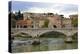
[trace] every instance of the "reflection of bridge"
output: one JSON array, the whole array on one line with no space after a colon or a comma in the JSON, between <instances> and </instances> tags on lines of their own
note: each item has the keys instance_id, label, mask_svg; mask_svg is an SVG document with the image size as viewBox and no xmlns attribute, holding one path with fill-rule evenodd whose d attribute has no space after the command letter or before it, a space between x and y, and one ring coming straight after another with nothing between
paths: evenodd
<instances>
[{"instance_id":1,"label":"reflection of bridge","mask_svg":"<svg viewBox=\"0 0 80 54\"><path fill-rule=\"evenodd\" d=\"M11 31L13 34L14 35L18 34L22 32L22 33L26 33L33 37L39 36L45 33L53 31L59 32L64 34L65 36L66 34L66 39L68 40L72 39L72 37L71 39L72 35L76 33L77 31L78 33L77 28L56 28L52 29L44 28L39 29L27 28L12 28Z\"/></svg>"}]
</instances>

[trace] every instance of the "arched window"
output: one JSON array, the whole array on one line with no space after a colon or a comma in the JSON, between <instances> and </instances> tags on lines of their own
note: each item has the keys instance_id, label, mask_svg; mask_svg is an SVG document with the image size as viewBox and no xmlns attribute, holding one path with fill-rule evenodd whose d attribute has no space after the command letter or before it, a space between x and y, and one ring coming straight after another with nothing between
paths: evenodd
<instances>
[{"instance_id":1,"label":"arched window","mask_svg":"<svg viewBox=\"0 0 80 54\"><path fill-rule=\"evenodd\" d=\"M27 28L27 26L24 26L24 28Z\"/></svg>"},{"instance_id":2,"label":"arched window","mask_svg":"<svg viewBox=\"0 0 80 54\"><path fill-rule=\"evenodd\" d=\"M32 27L33 29L33 24Z\"/></svg>"},{"instance_id":3,"label":"arched window","mask_svg":"<svg viewBox=\"0 0 80 54\"><path fill-rule=\"evenodd\" d=\"M19 27L22 28L22 25Z\"/></svg>"},{"instance_id":4,"label":"arched window","mask_svg":"<svg viewBox=\"0 0 80 54\"><path fill-rule=\"evenodd\" d=\"M55 28L57 28L57 26L55 25L52 26Z\"/></svg>"}]
</instances>

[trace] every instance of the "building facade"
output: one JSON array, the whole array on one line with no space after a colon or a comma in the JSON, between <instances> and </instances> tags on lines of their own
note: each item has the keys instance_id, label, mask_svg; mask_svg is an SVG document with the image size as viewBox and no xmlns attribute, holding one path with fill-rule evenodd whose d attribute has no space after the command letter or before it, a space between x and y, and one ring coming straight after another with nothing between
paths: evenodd
<instances>
[{"instance_id":1,"label":"building facade","mask_svg":"<svg viewBox=\"0 0 80 54\"><path fill-rule=\"evenodd\" d=\"M16 22L16 28L33 28L33 24L31 23L33 23L31 19L26 19L24 20L20 20Z\"/></svg>"},{"instance_id":2,"label":"building facade","mask_svg":"<svg viewBox=\"0 0 80 54\"><path fill-rule=\"evenodd\" d=\"M45 25L49 26L45 28L61 28L63 27L68 28L70 28L72 26L71 23L71 19L69 18L61 18L61 16L57 14L53 14L55 15L51 14L51 15L47 13L46 14L42 13L29 13L25 12L24 14L23 12L23 18L24 16L23 20L20 20L16 22L16 27L25 28L44 28L43 26ZM49 21L48 24L45 24L46 19L47 20Z\"/></svg>"},{"instance_id":3,"label":"building facade","mask_svg":"<svg viewBox=\"0 0 80 54\"><path fill-rule=\"evenodd\" d=\"M63 28L71 28L72 27L71 20L70 18L63 18L62 20L63 26L62 24Z\"/></svg>"},{"instance_id":4,"label":"building facade","mask_svg":"<svg viewBox=\"0 0 80 54\"><path fill-rule=\"evenodd\" d=\"M49 21L49 26L48 24L49 28L61 28L62 24L61 26L61 17L58 15L53 15L55 16L50 16L48 17Z\"/></svg>"},{"instance_id":5,"label":"building facade","mask_svg":"<svg viewBox=\"0 0 80 54\"><path fill-rule=\"evenodd\" d=\"M78 27L78 14L74 14L76 15L71 15L69 16L71 20L72 27Z\"/></svg>"}]
</instances>

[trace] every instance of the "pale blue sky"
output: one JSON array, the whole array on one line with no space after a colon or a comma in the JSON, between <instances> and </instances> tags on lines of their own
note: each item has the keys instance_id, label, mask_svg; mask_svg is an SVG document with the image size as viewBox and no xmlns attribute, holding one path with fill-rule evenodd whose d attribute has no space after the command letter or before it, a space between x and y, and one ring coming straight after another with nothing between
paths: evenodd
<instances>
[{"instance_id":1,"label":"pale blue sky","mask_svg":"<svg viewBox=\"0 0 80 54\"><path fill-rule=\"evenodd\" d=\"M78 6L77 5L69 4L64 4L60 3L62 4L58 3L46 3L34 2L30 2L16 1L12 1L12 11L19 11L20 10L24 12L24 11L29 12L36 12L34 13L38 12L42 12L40 13L45 12L50 12L54 13L63 14L67 16L68 15L72 13L73 14L74 12L74 14L78 12Z\"/></svg>"}]
</instances>

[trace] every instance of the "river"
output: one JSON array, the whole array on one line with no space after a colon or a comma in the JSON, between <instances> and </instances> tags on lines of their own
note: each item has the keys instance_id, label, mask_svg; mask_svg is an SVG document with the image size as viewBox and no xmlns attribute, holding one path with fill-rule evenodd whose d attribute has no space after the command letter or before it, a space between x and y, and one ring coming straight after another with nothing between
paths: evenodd
<instances>
[{"instance_id":1,"label":"river","mask_svg":"<svg viewBox=\"0 0 80 54\"><path fill-rule=\"evenodd\" d=\"M58 50L62 50L73 49L77 49L78 47L78 43L77 42L69 43L65 43L63 38L39 38L37 39L41 42L40 45L31 45L31 44L34 39L28 38L24 40L13 40L12 49L13 54L14 53L19 52L28 52L41 51L47 51Z\"/></svg>"}]
</instances>

